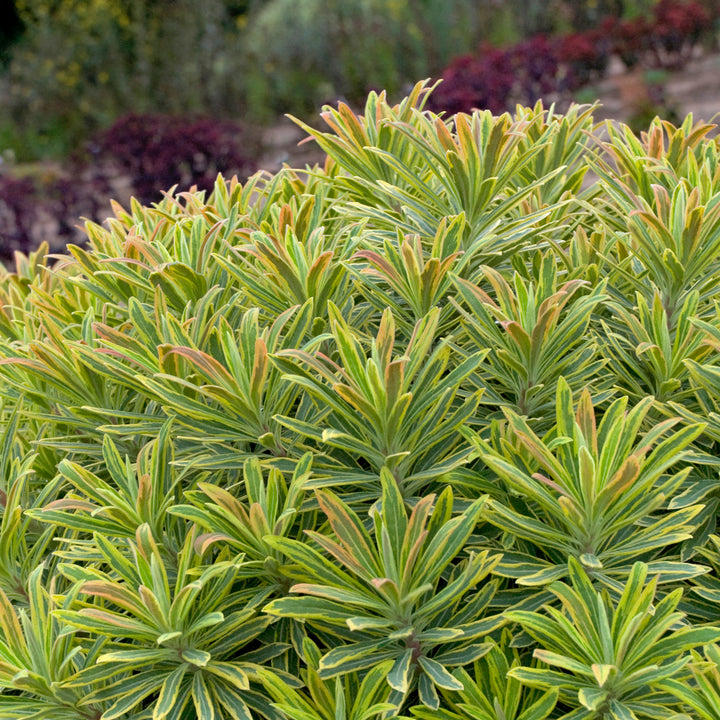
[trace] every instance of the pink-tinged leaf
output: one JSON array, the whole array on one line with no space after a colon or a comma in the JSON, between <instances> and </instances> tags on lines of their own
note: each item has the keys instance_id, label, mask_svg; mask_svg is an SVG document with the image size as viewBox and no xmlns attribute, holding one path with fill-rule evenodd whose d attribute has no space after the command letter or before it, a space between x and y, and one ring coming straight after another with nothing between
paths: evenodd
<instances>
[{"instance_id":1,"label":"pink-tinged leaf","mask_svg":"<svg viewBox=\"0 0 720 720\"><path fill-rule=\"evenodd\" d=\"M114 264L119 263L136 265L149 270L151 269L144 263L138 260L130 258L103 258L99 260L99 264Z\"/></svg>"},{"instance_id":2,"label":"pink-tinged leaf","mask_svg":"<svg viewBox=\"0 0 720 720\"><path fill-rule=\"evenodd\" d=\"M100 610L96 608L83 608L77 612L79 616L91 618L111 626L134 632L146 632L154 630L143 623L136 621L124 616Z\"/></svg>"},{"instance_id":3,"label":"pink-tinged leaf","mask_svg":"<svg viewBox=\"0 0 720 720\"><path fill-rule=\"evenodd\" d=\"M506 321L501 323L506 331L517 345L525 358L529 359L532 349L532 345L530 337L518 322L514 321Z\"/></svg>"},{"instance_id":4,"label":"pink-tinged leaf","mask_svg":"<svg viewBox=\"0 0 720 720\"><path fill-rule=\"evenodd\" d=\"M148 588L142 585L137 589L145 607L158 625L162 627L165 623L166 618L159 601L156 595Z\"/></svg>"},{"instance_id":5,"label":"pink-tinged leaf","mask_svg":"<svg viewBox=\"0 0 720 720\"><path fill-rule=\"evenodd\" d=\"M495 302L488 294L477 286L462 278L456 278L455 281L461 288L465 292L470 295L481 304L488 306L499 311L499 307Z\"/></svg>"},{"instance_id":6,"label":"pink-tinged leaf","mask_svg":"<svg viewBox=\"0 0 720 720\"><path fill-rule=\"evenodd\" d=\"M482 272L487 277L494 289L501 307L506 314L515 317L519 316L517 302L512 290L507 282L499 272L488 266L482 266ZM491 301L491 305L497 308L498 306Z\"/></svg>"},{"instance_id":7,"label":"pink-tinged leaf","mask_svg":"<svg viewBox=\"0 0 720 720\"><path fill-rule=\"evenodd\" d=\"M597 459L598 454L597 433L595 413L590 392L586 387L582 392L578 403L578 407L576 416L578 424L585 439L589 445L592 456Z\"/></svg>"},{"instance_id":8,"label":"pink-tinged leaf","mask_svg":"<svg viewBox=\"0 0 720 720\"><path fill-rule=\"evenodd\" d=\"M426 525L434 504L436 495L430 494L420 499L415 505L409 517L406 531L404 544L405 548L410 548L416 543L418 539L426 535Z\"/></svg>"},{"instance_id":9,"label":"pink-tinged leaf","mask_svg":"<svg viewBox=\"0 0 720 720\"><path fill-rule=\"evenodd\" d=\"M352 139L360 149L371 144L368 139L360 121L347 104L342 102L338 104L337 112L343 123L342 131L340 134L348 139Z\"/></svg>"},{"instance_id":10,"label":"pink-tinged leaf","mask_svg":"<svg viewBox=\"0 0 720 720\"><path fill-rule=\"evenodd\" d=\"M136 505L138 511L146 515L146 520L150 521L151 502L153 493L153 483L149 473L143 473L138 478L138 491Z\"/></svg>"},{"instance_id":11,"label":"pink-tinged leaf","mask_svg":"<svg viewBox=\"0 0 720 720\"><path fill-rule=\"evenodd\" d=\"M227 388L232 388L236 385L233 378L226 368L219 363L216 359L204 352L185 346L175 346L165 352L165 356L172 355L176 355L184 358L197 368L209 381Z\"/></svg>"},{"instance_id":12,"label":"pink-tinged leaf","mask_svg":"<svg viewBox=\"0 0 720 720\"><path fill-rule=\"evenodd\" d=\"M256 537L263 537L272 533L266 517L263 507L258 503L252 503L250 507L249 518L249 525Z\"/></svg>"},{"instance_id":13,"label":"pink-tinged leaf","mask_svg":"<svg viewBox=\"0 0 720 720\"><path fill-rule=\"evenodd\" d=\"M394 581L388 578L373 578L371 581L372 584L376 589L381 590L387 586L391 586L397 593L398 589Z\"/></svg>"},{"instance_id":14,"label":"pink-tinged leaf","mask_svg":"<svg viewBox=\"0 0 720 720\"><path fill-rule=\"evenodd\" d=\"M66 498L53 501L44 506L41 511L50 511L67 509L82 510L89 512L92 512L98 509L98 506L92 503L77 499Z\"/></svg>"},{"instance_id":15,"label":"pink-tinged leaf","mask_svg":"<svg viewBox=\"0 0 720 720\"><path fill-rule=\"evenodd\" d=\"M147 620L148 618L144 608L135 594L127 589L114 583L103 581L86 581L81 588L81 592L96 597L102 597L129 611L144 616Z\"/></svg>"},{"instance_id":16,"label":"pink-tinged leaf","mask_svg":"<svg viewBox=\"0 0 720 720\"><path fill-rule=\"evenodd\" d=\"M540 473L534 473L531 478L535 479L551 488L563 496L570 497L567 491L560 486L560 485L544 475Z\"/></svg>"},{"instance_id":17,"label":"pink-tinged leaf","mask_svg":"<svg viewBox=\"0 0 720 720\"><path fill-rule=\"evenodd\" d=\"M353 407L356 411L369 418L376 423L379 421L379 417L378 411L374 404L361 395L356 389L348 385L341 383L334 383L331 388L335 393Z\"/></svg>"},{"instance_id":18,"label":"pink-tinged leaf","mask_svg":"<svg viewBox=\"0 0 720 720\"><path fill-rule=\"evenodd\" d=\"M455 145L455 150L464 163L468 162L469 158L473 157L477 152L473 135L468 115L460 113L455 116L455 126L457 137L457 142Z\"/></svg>"},{"instance_id":19,"label":"pink-tinged leaf","mask_svg":"<svg viewBox=\"0 0 720 720\"><path fill-rule=\"evenodd\" d=\"M306 285L310 294L317 292L317 286L320 280L331 264L334 256L333 251L329 250L320 254L315 260L309 269L306 281Z\"/></svg>"},{"instance_id":20,"label":"pink-tinged leaf","mask_svg":"<svg viewBox=\"0 0 720 720\"><path fill-rule=\"evenodd\" d=\"M251 397L254 403L259 406L262 401L262 397L267 377L268 365L268 354L265 342L262 338L257 338L255 342L253 368L250 383L250 387Z\"/></svg>"},{"instance_id":21,"label":"pink-tinged leaf","mask_svg":"<svg viewBox=\"0 0 720 720\"><path fill-rule=\"evenodd\" d=\"M164 259L161 253L156 250L151 243L146 241L135 234L129 234L124 243L123 251L126 255L128 260L132 257L130 254L133 249L151 264L149 265L141 263L148 271L157 266L163 263Z\"/></svg>"},{"instance_id":22,"label":"pink-tinged leaf","mask_svg":"<svg viewBox=\"0 0 720 720\"><path fill-rule=\"evenodd\" d=\"M294 221L292 208L286 203L281 207L277 222L279 234L284 237L287 229L293 227Z\"/></svg>"},{"instance_id":23,"label":"pink-tinged leaf","mask_svg":"<svg viewBox=\"0 0 720 720\"><path fill-rule=\"evenodd\" d=\"M157 346L158 360L159 367L161 371L175 376L181 376L180 365L180 358L179 354L171 352L174 350L174 346L168 343L164 343Z\"/></svg>"},{"instance_id":24,"label":"pink-tinged leaf","mask_svg":"<svg viewBox=\"0 0 720 720\"><path fill-rule=\"evenodd\" d=\"M613 500L631 487L638 476L640 472L640 464L637 458L633 454L624 461L622 465L598 495L596 502L597 508L605 508L609 506Z\"/></svg>"},{"instance_id":25,"label":"pink-tinged leaf","mask_svg":"<svg viewBox=\"0 0 720 720\"><path fill-rule=\"evenodd\" d=\"M365 271L371 274L376 274L387 279L395 289L403 287L404 280L402 276L394 266L388 262L386 258L377 252L370 250L359 250L353 257L353 259L366 259L375 271Z\"/></svg>"},{"instance_id":26,"label":"pink-tinged leaf","mask_svg":"<svg viewBox=\"0 0 720 720\"><path fill-rule=\"evenodd\" d=\"M220 507L226 510L232 515L240 519L245 524L249 523L249 519L242 504L230 493L224 489L209 483L199 483L198 487L211 500Z\"/></svg>"},{"instance_id":27,"label":"pink-tinged leaf","mask_svg":"<svg viewBox=\"0 0 720 720\"><path fill-rule=\"evenodd\" d=\"M380 601L374 601L371 594L347 588L342 588L326 585L321 585L309 583L301 583L293 585L290 589L290 592L300 594L321 597L344 604L360 605L369 608L373 608L377 610L382 610L386 606Z\"/></svg>"},{"instance_id":28,"label":"pink-tinged leaf","mask_svg":"<svg viewBox=\"0 0 720 720\"><path fill-rule=\"evenodd\" d=\"M561 306L557 299L562 293L558 293L542 302L538 310L536 323L531 332L531 342L537 353L550 332L556 325L561 311Z\"/></svg>"},{"instance_id":29,"label":"pink-tinged leaf","mask_svg":"<svg viewBox=\"0 0 720 720\"><path fill-rule=\"evenodd\" d=\"M325 536L310 530L305 530L305 533L312 538L326 551L342 563L349 569L361 576L367 577L367 573L363 567L352 554L348 552L340 545L334 542Z\"/></svg>"},{"instance_id":30,"label":"pink-tinged leaf","mask_svg":"<svg viewBox=\"0 0 720 720\"><path fill-rule=\"evenodd\" d=\"M401 582L403 590L409 588L416 561L428 535L428 533L425 529L415 540L408 550L404 545L403 550L403 558L404 564Z\"/></svg>"},{"instance_id":31,"label":"pink-tinged leaf","mask_svg":"<svg viewBox=\"0 0 720 720\"><path fill-rule=\"evenodd\" d=\"M338 365L323 354L318 352L314 355L304 351L292 349L283 349L274 354L281 358L289 358L302 363L314 370L324 379L331 382L337 379L336 374L343 371Z\"/></svg>"},{"instance_id":32,"label":"pink-tinged leaf","mask_svg":"<svg viewBox=\"0 0 720 720\"><path fill-rule=\"evenodd\" d=\"M138 549L143 558L149 562L153 554L159 559L161 554L152 533L151 529L146 522L137 528L135 535Z\"/></svg>"},{"instance_id":33,"label":"pink-tinged leaf","mask_svg":"<svg viewBox=\"0 0 720 720\"><path fill-rule=\"evenodd\" d=\"M417 236L417 241L414 246L409 242L407 238L402 242L400 249L404 262L406 274L412 279L414 285L416 285L421 275L423 262L422 251L419 238Z\"/></svg>"},{"instance_id":34,"label":"pink-tinged leaf","mask_svg":"<svg viewBox=\"0 0 720 720\"><path fill-rule=\"evenodd\" d=\"M41 373L46 373L47 369L45 365L38 361L27 358L18 358L12 357L10 358L4 358L0 359L0 365L16 365L23 366Z\"/></svg>"},{"instance_id":35,"label":"pink-tinged leaf","mask_svg":"<svg viewBox=\"0 0 720 720\"><path fill-rule=\"evenodd\" d=\"M334 532L347 551L358 560L367 572L374 576L379 575L380 571L376 556L370 537L357 516L353 511L331 492L317 490L316 495L319 505L328 518Z\"/></svg>"},{"instance_id":36,"label":"pink-tinged leaf","mask_svg":"<svg viewBox=\"0 0 720 720\"><path fill-rule=\"evenodd\" d=\"M200 535L195 539L194 546L194 550L199 556L203 556L209 547L211 547L216 542L222 541L227 542L233 542L234 539L222 533L206 533Z\"/></svg>"},{"instance_id":37,"label":"pink-tinged leaf","mask_svg":"<svg viewBox=\"0 0 720 720\"><path fill-rule=\"evenodd\" d=\"M408 360L400 359L392 362L388 363L385 369L385 383L387 407L392 408L396 403L399 396L403 389L404 381L404 369Z\"/></svg>"},{"instance_id":38,"label":"pink-tinged leaf","mask_svg":"<svg viewBox=\"0 0 720 720\"><path fill-rule=\"evenodd\" d=\"M445 151L450 152L456 152L457 154L458 149L453 136L443 120L438 117L434 123L435 135Z\"/></svg>"},{"instance_id":39,"label":"pink-tinged leaf","mask_svg":"<svg viewBox=\"0 0 720 720\"><path fill-rule=\"evenodd\" d=\"M141 368L145 367L142 363L116 350L105 348L97 348L93 349L94 354L95 353L106 355L120 359L133 364Z\"/></svg>"},{"instance_id":40,"label":"pink-tinged leaf","mask_svg":"<svg viewBox=\"0 0 720 720\"><path fill-rule=\"evenodd\" d=\"M381 367L386 367L391 361L395 338L395 325L393 316L391 311L388 307L383 313L375 342L380 359Z\"/></svg>"},{"instance_id":41,"label":"pink-tinged leaf","mask_svg":"<svg viewBox=\"0 0 720 720\"><path fill-rule=\"evenodd\" d=\"M395 582L388 578L374 578L370 581L377 591L387 598L393 603L399 602L401 597L399 588Z\"/></svg>"}]
</instances>

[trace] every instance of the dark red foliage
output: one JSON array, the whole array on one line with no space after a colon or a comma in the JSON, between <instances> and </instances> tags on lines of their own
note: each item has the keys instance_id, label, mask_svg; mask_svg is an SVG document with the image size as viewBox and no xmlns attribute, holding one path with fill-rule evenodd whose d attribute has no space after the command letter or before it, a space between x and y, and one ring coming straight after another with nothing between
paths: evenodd
<instances>
[{"instance_id":1,"label":"dark red foliage","mask_svg":"<svg viewBox=\"0 0 720 720\"><path fill-rule=\"evenodd\" d=\"M79 229L83 218L102 220L101 213L103 208L109 211L108 196L110 187L101 175L96 175L88 168L73 162L63 175L53 172L38 176L18 178L8 175L0 175L0 260L9 260L15 251L26 253L31 252L43 241L48 241L51 251L61 251L68 242L83 243L84 237Z\"/></svg>"},{"instance_id":2,"label":"dark red foliage","mask_svg":"<svg viewBox=\"0 0 720 720\"><path fill-rule=\"evenodd\" d=\"M545 35L537 35L516 45L507 51L507 55L512 68L515 79L514 87L515 91L514 101L525 104L532 104L539 98L557 91L558 87L559 58L556 42L549 40Z\"/></svg>"},{"instance_id":3,"label":"dark red foliage","mask_svg":"<svg viewBox=\"0 0 720 720\"><path fill-rule=\"evenodd\" d=\"M648 51L653 47L653 25L645 18L639 17L631 20L625 20L618 22L614 30L614 50L628 69L637 65Z\"/></svg>"},{"instance_id":4,"label":"dark red foliage","mask_svg":"<svg viewBox=\"0 0 720 720\"><path fill-rule=\"evenodd\" d=\"M35 220L34 205L37 199L35 185L31 178L15 178L5 175L0 175L0 257L7 259L11 257L15 251L28 252L33 246L31 238L32 225Z\"/></svg>"},{"instance_id":5,"label":"dark red foliage","mask_svg":"<svg viewBox=\"0 0 720 720\"><path fill-rule=\"evenodd\" d=\"M175 185L182 191L194 186L202 190L211 190L218 172L228 175L237 174L244 179L255 167L251 157L256 148L246 141L247 135L238 124L203 118L191 119L156 115L128 115L90 141L84 151L76 156L62 172L45 177L21 178L0 174L0 260L10 259L15 250L30 252L43 240L49 241L52 250L60 250L69 242L82 242L84 236L77 229L82 217L102 222L110 210L108 200L113 194L113 181L125 175L134 195L145 205L161 200L163 192Z\"/></svg>"},{"instance_id":6,"label":"dark red foliage","mask_svg":"<svg viewBox=\"0 0 720 720\"><path fill-rule=\"evenodd\" d=\"M692 49L710 27L710 13L696 0L660 0L653 8L653 16L649 19L620 20L614 16L605 17L595 29L578 32L555 39L536 36L503 50L483 47L477 55L468 55L455 59L442 74L443 82L431 98L431 108L451 113L479 108L489 109L495 113L511 109L515 103L532 104L539 98L555 99L557 94L578 89L605 76L611 55L617 54L628 68L642 62L651 67L677 67L686 62Z\"/></svg>"},{"instance_id":7,"label":"dark red foliage","mask_svg":"<svg viewBox=\"0 0 720 720\"><path fill-rule=\"evenodd\" d=\"M612 40L612 34L604 27L598 30L592 30L570 34L559 39L558 46L558 60L567 67L567 79L564 87L569 90L573 90L597 78L602 77L606 70L613 49Z\"/></svg>"},{"instance_id":8,"label":"dark red foliage","mask_svg":"<svg viewBox=\"0 0 720 720\"><path fill-rule=\"evenodd\" d=\"M494 114L505 111L515 80L514 73L505 51L485 46L478 56L467 55L456 58L443 74L443 81L430 99L433 108L453 114L457 112L467 112L475 108L490 109Z\"/></svg>"},{"instance_id":9,"label":"dark red foliage","mask_svg":"<svg viewBox=\"0 0 720 720\"><path fill-rule=\"evenodd\" d=\"M236 174L246 176L256 168L250 154L244 151L245 134L242 127L235 123L207 118L189 118L156 114L130 114L117 121L112 127L96 136L87 147L95 163L111 166L130 177L135 195L144 204L160 201L163 192L176 185L181 192L195 186L202 190L211 190L218 172L228 175Z\"/></svg>"},{"instance_id":10,"label":"dark red foliage","mask_svg":"<svg viewBox=\"0 0 720 720\"><path fill-rule=\"evenodd\" d=\"M431 97L430 102L433 109L446 111L450 113L466 112L474 108L487 109L496 114L512 108L516 103L531 104L539 97L557 92L559 85L559 75L560 67L555 43L544 36L538 35L503 51L485 44L477 56L467 55L458 58L444 71L442 83Z\"/></svg>"},{"instance_id":11,"label":"dark red foliage","mask_svg":"<svg viewBox=\"0 0 720 720\"><path fill-rule=\"evenodd\" d=\"M680 0L661 0L653 7L654 25L653 29L655 39L662 50L672 56L669 64L676 63L684 57L698 42L704 30L708 28L710 23L710 15L698 1L684 2Z\"/></svg>"}]
</instances>

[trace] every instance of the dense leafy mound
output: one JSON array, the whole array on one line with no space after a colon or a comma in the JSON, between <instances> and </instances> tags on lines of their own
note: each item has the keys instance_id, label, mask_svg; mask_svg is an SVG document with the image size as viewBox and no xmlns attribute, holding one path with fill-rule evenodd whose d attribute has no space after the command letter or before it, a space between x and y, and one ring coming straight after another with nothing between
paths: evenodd
<instances>
[{"instance_id":1,"label":"dense leafy mound","mask_svg":"<svg viewBox=\"0 0 720 720\"><path fill-rule=\"evenodd\" d=\"M679 129L656 120L641 140L624 127L593 125L592 108L574 106L563 118L539 106L496 117L486 111L445 119L422 110L427 91L421 84L396 108L372 94L361 118L343 106L323 113L331 132L308 130L330 157L323 169L255 176L244 185L219 178L212 193L183 192L147 209L136 202L102 227L88 223L89 246L51 263L41 249L0 280L2 435L0 443L0 717L50 720L243 718L349 720L401 717L486 720L720 718L720 539L716 533L720 428L720 146L690 117Z\"/></svg>"}]
</instances>

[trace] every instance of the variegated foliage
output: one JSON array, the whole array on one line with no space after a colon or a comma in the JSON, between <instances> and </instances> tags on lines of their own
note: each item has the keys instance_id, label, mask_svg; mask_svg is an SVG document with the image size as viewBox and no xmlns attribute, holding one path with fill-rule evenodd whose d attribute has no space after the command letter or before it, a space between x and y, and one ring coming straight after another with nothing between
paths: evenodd
<instances>
[{"instance_id":1,"label":"variegated foliage","mask_svg":"<svg viewBox=\"0 0 720 720\"><path fill-rule=\"evenodd\" d=\"M213 192L169 195L154 207L118 208L104 226L87 224L88 245L49 258L44 247L0 275L0 718L23 720L375 720L406 717L424 720L718 720L720 711L720 544L716 524L720 494L720 147L706 124L655 122L639 139L621 125L594 126L592 107L572 107L564 116L539 105L495 118L489 111L444 118L422 109L429 88L421 83L397 106L373 92L360 116L344 105L323 112L328 131L305 128L328 156L325 166L257 175L245 183L218 178Z\"/></svg>"}]
</instances>

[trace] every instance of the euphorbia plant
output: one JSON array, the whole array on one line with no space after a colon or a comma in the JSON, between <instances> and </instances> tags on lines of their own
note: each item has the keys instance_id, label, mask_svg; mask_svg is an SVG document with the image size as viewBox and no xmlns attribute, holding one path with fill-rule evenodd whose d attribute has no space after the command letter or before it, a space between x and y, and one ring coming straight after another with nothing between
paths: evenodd
<instances>
[{"instance_id":1,"label":"euphorbia plant","mask_svg":"<svg viewBox=\"0 0 720 720\"><path fill-rule=\"evenodd\" d=\"M218 178L211 192L170 193L152 208L133 201L103 225L87 224L88 246L51 259L43 247L0 275L0 716L49 720L387 720L412 716L425 720L716 719L718 655L717 457L720 440L720 324L717 311L720 153L707 124L655 122L640 139L621 126L608 125L600 142L589 107L572 107L564 117L540 104L498 117L487 111L447 118L425 110L428 87L421 83L398 106L374 92L359 116L346 106L324 112L329 131L310 130L329 157L323 167L256 175L245 183ZM583 183L590 164L601 181Z\"/></svg>"},{"instance_id":2,"label":"euphorbia plant","mask_svg":"<svg viewBox=\"0 0 720 720\"><path fill-rule=\"evenodd\" d=\"M671 512L663 512L668 497L676 493L691 470L687 467L673 474L667 472L682 456L684 450L704 430L702 425L689 425L671 434L675 419L660 423L641 435L640 429L653 399L648 398L628 411L626 397L613 401L597 425L590 394L585 389L576 405L567 382L562 377L558 383L555 428L544 438L538 437L522 417L506 409L507 431L499 435L495 447L475 434L469 434L481 460L501 478L509 491L507 499L489 501L488 521L523 541L516 552L509 552L497 569L526 585L544 585L567 574L567 557L575 558L592 576L617 589L628 576L633 558L647 559L651 570L667 581L689 578L705 571L703 567L679 562L667 549L692 535L694 518L703 506L686 506Z\"/></svg>"},{"instance_id":3,"label":"euphorbia plant","mask_svg":"<svg viewBox=\"0 0 720 720\"><path fill-rule=\"evenodd\" d=\"M573 710L562 717L592 720L622 720L626 718L676 717L663 693L663 682L682 677L689 658L687 651L720 638L720 629L708 627L677 627L684 614L675 611L683 591L678 588L654 604L656 580L646 583L647 567L641 563L634 563L620 598L614 603L607 592L597 592L578 561L572 558L569 562L570 585L558 582L548 588L560 601L563 610L548 607L546 613L512 611L507 614L510 619L519 623L541 646L534 651L535 657L551 668L513 668L509 673L520 681L534 687L559 689L561 700Z\"/></svg>"},{"instance_id":4,"label":"euphorbia plant","mask_svg":"<svg viewBox=\"0 0 720 720\"><path fill-rule=\"evenodd\" d=\"M297 575L302 581L289 589L299 595L273 601L264 611L271 614L308 620L338 636L339 645L321 658L318 671L323 679L393 661L387 669L386 680L403 698L416 684L421 702L436 709L440 705L436 688L461 689L461 685L448 669L470 663L491 647L477 640L503 624L502 616L486 611L496 584L490 581L477 591L477 586L490 572L500 558L483 551L454 562L478 521L484 505L484 497L476 501L460 515L453 518L453 494L448 490L437 498L431 494L418 501L410 514L390 470L381 470L382 492L378 507L372 508L373 534L367 533L359 517L330 491L317 491L317 498L337 540L308 530L309 537L330 554L339 567L304 543L280 538L270 541L298 565Z\"/></svg>"}]
</instances>

